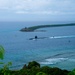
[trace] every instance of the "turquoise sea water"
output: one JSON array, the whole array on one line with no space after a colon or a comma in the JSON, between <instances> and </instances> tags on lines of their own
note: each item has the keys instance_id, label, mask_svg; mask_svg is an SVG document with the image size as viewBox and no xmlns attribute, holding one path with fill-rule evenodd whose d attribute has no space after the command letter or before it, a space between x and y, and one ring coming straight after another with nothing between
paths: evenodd
<instances>
[{"instance_id":1,"label":"turquoise sea water","mask_svg":"<svg viewBox=\"0 0 75 75\"><path fill-rule=\"evenodd\" d=\"M22 28L32 26L43 24L50 24L50 22L0 22L0 45L2 45L5 49L5 59L3 61L7 63L7 62L11 61L13 64L11 68L14 69L20 69L24 66L23 65L28 63L29 62L34 60L40 63L42 65L40 66L47 65L53 67L58 67L62 69L64 69L71 70L75 68L75 26L61 27L44 28L38 30L43 30L43 32L37 32L39 31L33 32L20 32L19 30ZM43 39L32 40L29 40L29 38L34 38L35 34L36 35L39 37L47 37Z\"/></svg>"}]
</instances>

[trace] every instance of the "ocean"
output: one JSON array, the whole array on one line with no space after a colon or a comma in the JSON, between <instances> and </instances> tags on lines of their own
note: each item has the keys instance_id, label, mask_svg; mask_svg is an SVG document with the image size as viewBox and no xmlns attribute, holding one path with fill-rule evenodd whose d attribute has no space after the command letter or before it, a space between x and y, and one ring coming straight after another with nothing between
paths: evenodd
<instances>
[{"instance_id":1,"label":"ocean","mask_svg":"<svg viewBox=\"0 0 75 75\"><path fill-rule=\"evenodd\" d=\"M32 26L48 24L61 24L59 23L63 24L61 22L55 23L57 22L0 22L0 45L4 46L5 52L4 60L0 60L1 61L6 62L4 63L11 62L12 62L12 67L11 65L10 69L20 69L25 65L23 64L28 64L28 62L32 61L36 61L42 65L40 66L45 66L58 67L62 69L73 70L75 67L75 26L70 26L58 27L42 28L37 30L39 31L31 32L22 32L19 30L25 27L29 27ZM30 40L28 39L33 38L37 35L39 37L47 37L43 39L36 39L38 40L32 39L34 40ZM41 30L43 31L40 31Z\"/></svg>"}]
</instances>

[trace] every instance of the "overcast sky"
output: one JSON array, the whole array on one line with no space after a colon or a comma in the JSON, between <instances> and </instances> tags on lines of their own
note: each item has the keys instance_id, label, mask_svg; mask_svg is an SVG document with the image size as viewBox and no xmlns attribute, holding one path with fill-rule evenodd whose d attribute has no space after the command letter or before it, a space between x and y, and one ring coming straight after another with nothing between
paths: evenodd
<instances>
[{"instance_id":1,"label":"overcast sky","mask_svg":"<svg viewBox=\"0 0 75 75\"><path fill-rule=\"evenodd\" d=\"M75 0L0 0L0 21L75 21Z\"/></svg>"}]
</instances>

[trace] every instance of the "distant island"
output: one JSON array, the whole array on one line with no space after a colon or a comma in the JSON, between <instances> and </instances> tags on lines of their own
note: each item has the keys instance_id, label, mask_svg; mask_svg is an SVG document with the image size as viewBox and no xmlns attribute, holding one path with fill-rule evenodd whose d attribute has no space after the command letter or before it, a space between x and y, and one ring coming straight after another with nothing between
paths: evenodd
<instances>
[{"instance_id":1,"label":"distant island","mask_svg":"<svg viewBox=\"0 0 75 75\"><path fill-rule=\"evenodd\" d=\"M41 25L29 27L22 28L20 31L25 32L33 32L38 29L42 28L51 27L55 27L68 26L75 26L75 23L72 23L68 24L59 24L47 25Z\"/></svg>"}]
</instances>

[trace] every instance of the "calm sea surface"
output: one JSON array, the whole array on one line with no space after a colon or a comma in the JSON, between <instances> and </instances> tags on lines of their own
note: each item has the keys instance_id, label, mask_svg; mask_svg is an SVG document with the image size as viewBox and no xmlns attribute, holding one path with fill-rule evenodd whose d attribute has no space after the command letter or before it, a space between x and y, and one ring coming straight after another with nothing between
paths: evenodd
<instances>
[{"instance_id":1,"label":"calm sea surface","mask_svg":"<svg viewBox=\"0 0 75 75\"><path fill-rule=\"evenodd\" d=\"M5 59L2 61L6 63L11 61L13 65L12 66L11 68L14 69L20 69L24 66L23 65L28 63L29 62L34 60L40 63L42 67L44 65L45 65L53 67L58 67L62 69L64 69L71 70L75 68L75 26L61 27L44 28L39 29L39 30L43 30L42 32L38 31L34 32L20 32L19 30L22 28L32 26L44 24L51 24L47 22L0 22L0 45L2 45L4 47L5 51ZM36 35L39 37L47 37L43 39L32 40L29 40L29 38L34 38L35 34Z\"/></svg>"}]
</instances>

